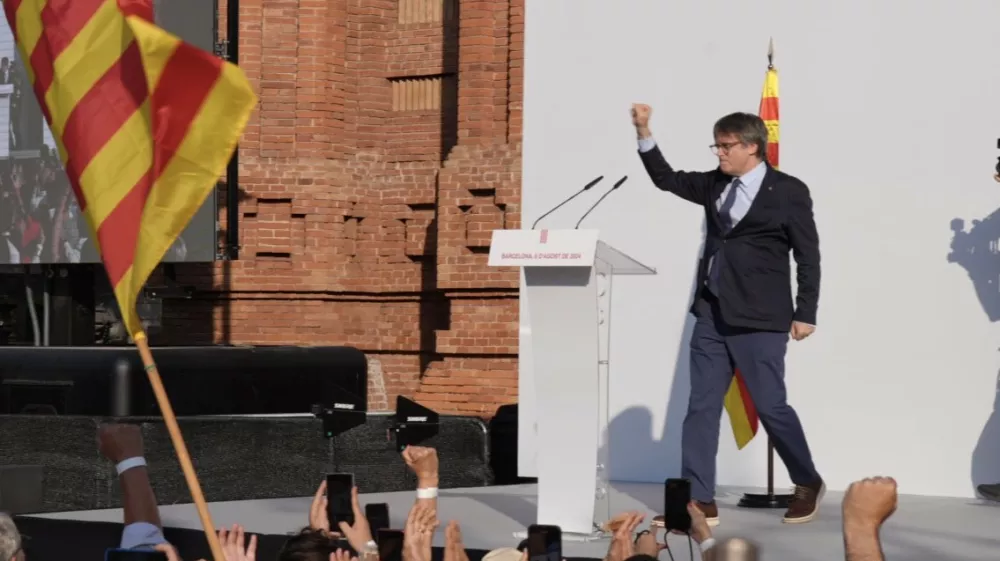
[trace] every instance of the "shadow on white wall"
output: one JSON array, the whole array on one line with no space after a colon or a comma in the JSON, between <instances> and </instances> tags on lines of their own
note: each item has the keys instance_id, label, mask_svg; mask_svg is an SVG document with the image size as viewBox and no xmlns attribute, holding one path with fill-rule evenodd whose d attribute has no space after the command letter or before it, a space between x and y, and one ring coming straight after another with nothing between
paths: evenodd
<instances>
[{"instance_id":1,"label":"shadow on white wall","mask_svg":"<svg viewBox=\"0 0 1000 561\"><path fill-rule=\"evenodd\" d=\"M990 322L1000 322L1000 208L981 220L972 220L972 228L966 229L966 221L957 217L950 223L953 234L951 250L946 260L962 267L967 273L983 310ZM993 389L994 398L992 411L986 422L973 453L971 475L971 483L974 489L977 485L1000 482L1000 405L1000 373Z\"/></svg>"}]
</instances>

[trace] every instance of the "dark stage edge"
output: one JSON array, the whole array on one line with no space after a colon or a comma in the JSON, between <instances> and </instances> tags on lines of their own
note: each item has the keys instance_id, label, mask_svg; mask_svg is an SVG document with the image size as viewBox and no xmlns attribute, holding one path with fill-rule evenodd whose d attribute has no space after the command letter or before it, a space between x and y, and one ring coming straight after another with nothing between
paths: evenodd
<instances>
[{"instance_id":1,"label":"dark stage edge","mask_svg":"<svg viewBox=\"0 0 1000 561\"><path fill-rule=\"evenodd\" d=\"M16 523L26 539L25 551L27 559L34 561L65 561L71 559L103 559L106 548L118 546L123 526L119 523L51 519L22 516L16 518ZM182 559L186 561L211 558L210 552L204 534L195 530L175 528L166 528L164 533L168 540L177 548ZM257 560L272 561L276 559L279 551L288 536L276 534L258 534ZM481 549L466 549L470 561L480 561L489 551ZM433 547L433 557L435 561L443 561L444 551L442 547ZM566 560L581 561L592 561L592 558L570 558Z\"/></svg>"}]
</instances>

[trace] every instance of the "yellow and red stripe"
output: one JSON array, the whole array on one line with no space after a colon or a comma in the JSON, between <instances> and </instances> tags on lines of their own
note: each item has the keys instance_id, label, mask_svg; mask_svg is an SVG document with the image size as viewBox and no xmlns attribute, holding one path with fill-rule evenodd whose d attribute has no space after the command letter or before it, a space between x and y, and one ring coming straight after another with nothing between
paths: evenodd
<instances>
[{"instance_id":1,"label":"yellow and red stripe","mask_svg":"<svg viewBox=\"0 0 1000 561\"><path fill-rule=\"evenodd\" d=\"M97 242L129 333L134 337L143 330L136 312L136 300L150 274L215 187L243 131L257 99L241 69L184 42L153 24L152 0L3 0L5 14L14 34L33 89L56 140L67 176Z\"/></svg>"},{"instance_id":2,"label":"yellow and red stripe","mask_svg":"<svg viewBox=\"0 0 1000 561\"><path fill-rule=\"evenodd\" d=\"M734 377L726 394L724 404L730 420L738 448L742 449L756 436L759 426L759 417L741 373L737 368ZM777 71L774 67L769 67L766 74L759 107L759 115L766 125L768 133L767 158L770 165L777 169L779 164L780 123L779 102L779 87Z\"/></svg>"},{"instance_id":3,"label":"yellow and red stripe","mask_svg":"<svg viewBox=\"0 0 1000 561\"><path fill-rule=\"evenodd\" d=\"M724 404L729 417L738 449L744 448L756 435L759 425L759 418L741 372L737 369L724 400Z\"/></svg>"},{"instance_id":4,"label":"yellow and red stripe","mask_svg":"<svg viewBox=\"0 0 1000 561\"><path fill-rule=\"evenodd\" d=\"M768 133L767 158L772 167L778 169L779 164L780 123L779 100L779 84L777 70L773 67L769 67L766 74L759 109L759 116L765 123Z\"/></svg>"}]
</instances>

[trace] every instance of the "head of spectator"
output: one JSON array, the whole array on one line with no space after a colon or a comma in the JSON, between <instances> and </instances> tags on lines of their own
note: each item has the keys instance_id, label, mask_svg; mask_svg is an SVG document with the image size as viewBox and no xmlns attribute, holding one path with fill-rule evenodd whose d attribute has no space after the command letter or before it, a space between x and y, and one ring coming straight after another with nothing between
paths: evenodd
<instances>
[{"instance_id":1,"label":"head of spectator","mask_svg":"<svg viewBox=\"0 0 1000 561\"><path fill-rule=\"evenodd\" d=\"M0 561L24 561L25 557L22 547L22 538L12 518L7 513L0 513Z\"/></svg>"},{"instance_id":2,"label":"head of spectator","mask_svg":"<svg viewBox=\"0 0 1000 561\"><path fill-rule=\"evenodd\" d=\"M278 561L328 561L337 549L347 548L339 543L337 539L331 537L324 532L308 528L303 530L298 534L289 538L278 553Z\"/></svg>"}]
</instances>

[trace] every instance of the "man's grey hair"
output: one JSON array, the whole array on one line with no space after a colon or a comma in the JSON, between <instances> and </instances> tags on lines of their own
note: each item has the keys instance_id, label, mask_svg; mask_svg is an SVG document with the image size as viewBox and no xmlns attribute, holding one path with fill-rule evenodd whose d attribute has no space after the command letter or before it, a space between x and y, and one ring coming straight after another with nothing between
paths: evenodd
<instances>
[{"instance_id":1,"label":"man's grey hair","mask_svg":"<svg viewBox=\"0 0 1000 561\"><path fill-rule=\"evenodd\" d=\"M738 112L727 115L718 120L714 127L713 134L717 136L721 134L731 134L737 136L744 145L757 145L757 157L763 161L767 160L768 131L764 122L759 116L747 113Z\"/></svg>"},{"instance_id":2,"label":"man's grey hair","mask_svg":"<svg viewBox=\"0 0 1000 561\"><path fill-rule=\"evenodd\" d=\"M7 513L0 513L0 561L10 561L22 548L21 536L12 518Z\"/></svg>"},{"instance_id":3,"label":"man's grey hair","mask_svg":"<svg viewBox=\"0 0 1000 561\"><path fill-rule=\"evenodd\" d=\"M758 561L759 557L759 552L756 544L747 540L740 538L729 538L719 543L707 551L704 557L707 561Z\"/></svg>"}]
</instances>

